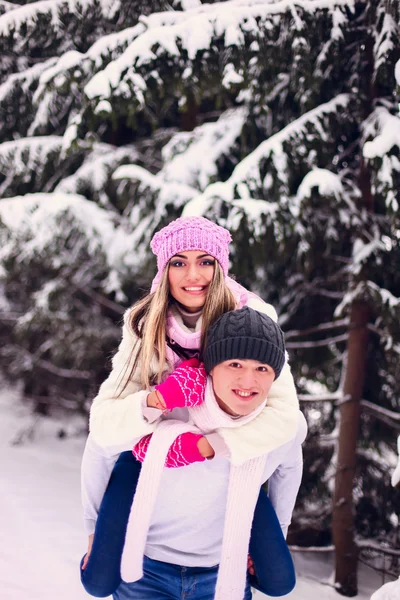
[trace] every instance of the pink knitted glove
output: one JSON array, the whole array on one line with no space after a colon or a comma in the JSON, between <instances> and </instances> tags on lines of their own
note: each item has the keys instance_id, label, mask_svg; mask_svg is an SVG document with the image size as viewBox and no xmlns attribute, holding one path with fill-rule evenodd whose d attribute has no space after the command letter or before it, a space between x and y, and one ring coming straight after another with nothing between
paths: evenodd
<instances>
[{"instance_id":1,"label":"pink knitted glove","mask_svg":"<svg viewBox=\"0 0 400 600\"><path fill-rule=\"evenodd\" d=\"M198 441L203 437L201 434L195 434L190 432L186 432L178 436L171 445L166 458L165 465L168 468L175 468L189 465L195 462L202 462L207 459L200 454L197 445ZM143 463L145 458L152 434L144 436L134 447L132 452L136 459Z\"/></svg>"},{"instance_id":2,"label":"pink knitted glove","mask_svg":"<svg viewBox=\"0 0 400 600\"><path fill-rule=\"evenodd\" d=\"M204 366L195 358L191 358L181 363L163 383L155 386L155 388L162 396L167 410L171 410L178 407L192 407L203 403L207 376Z\"/></svg>"}]
</instances>

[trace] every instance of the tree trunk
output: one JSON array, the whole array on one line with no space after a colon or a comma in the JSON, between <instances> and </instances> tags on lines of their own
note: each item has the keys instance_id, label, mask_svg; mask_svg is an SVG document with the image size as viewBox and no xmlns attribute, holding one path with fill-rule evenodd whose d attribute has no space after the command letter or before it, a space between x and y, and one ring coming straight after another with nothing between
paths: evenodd
<instances>
[{"instance_id":1,"label":"tree trunk","mask_svg":"<svg viewBox=\"0 0 400 600\"><path fill-rule=\"evenodd\" d=\"M356 301L352 303L347 353L347 361L343 393L346 400L340 407L340 420L338 446L337 467L333 505L333 516L332 531L336 554L335 577L335 585L338 592L349 597L357 595L357 549L354 538L353 487L356 465L356 449L359 430L360 412L360 401L362 396L365 379L366 364L368 349L368 331L367 327L370 311L367 303Z\"/></svg>"}]
</instances>

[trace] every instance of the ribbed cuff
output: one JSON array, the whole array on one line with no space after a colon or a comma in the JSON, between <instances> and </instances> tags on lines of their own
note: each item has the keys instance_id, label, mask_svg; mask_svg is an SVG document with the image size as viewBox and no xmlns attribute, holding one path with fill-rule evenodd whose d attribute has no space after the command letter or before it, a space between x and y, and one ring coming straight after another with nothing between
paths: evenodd
<instances>
[{"instance_id":1,"label":"ribbed cuff","mask_svg":"<svg viewBox=\"0 0 400 600\"><path fill-rule=\"evenodd\" d=\"M212 447L215 453L215 456L230 459L230 452L228 447L220 434L215 432L210 434L205 435L207 440Z\"/></svg>"},{"instance_id":2,"label":"ribbed cuff","mask_svg":"<svg viewBox=\"0 0 400 600\"><path fill-rule=\"evenodd\" d=\"M96 520L92 519L85 518L84 521L84 526L85 532L89 535L93 534L95 532Z\"/></svg>"}]
</instances>

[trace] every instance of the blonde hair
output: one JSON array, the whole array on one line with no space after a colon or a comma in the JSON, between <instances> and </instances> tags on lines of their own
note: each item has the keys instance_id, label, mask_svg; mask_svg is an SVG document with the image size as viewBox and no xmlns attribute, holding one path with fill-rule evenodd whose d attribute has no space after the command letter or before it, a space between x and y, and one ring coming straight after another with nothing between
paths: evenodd
<instances>
[{"instance_id":1,"label":"blonde hair","mask_svg":"<svg viewBox=\"0 0 400 600\"><path fill-rule=\"evenodd\" d=\"M167 315L169 306L175 302L174 298L170 295L168 276L168 265L163 274L161 280L156 291L148 295L133 305L129 317L128 324L137 339L132 351L128 365L137 349L134 361L124 385L119 395L121 395L140 364L141 374L141 385L145 389L161 381L166 361L166 337ZM213 274L202 313L202 327L201 334L200 357L206 344L208 329L222 314L237 308L235 297L227 285L220 264L216 260ZM158 361L158 372L154 374L150 365L155 356Z\"/></svg>"}]
</instances>

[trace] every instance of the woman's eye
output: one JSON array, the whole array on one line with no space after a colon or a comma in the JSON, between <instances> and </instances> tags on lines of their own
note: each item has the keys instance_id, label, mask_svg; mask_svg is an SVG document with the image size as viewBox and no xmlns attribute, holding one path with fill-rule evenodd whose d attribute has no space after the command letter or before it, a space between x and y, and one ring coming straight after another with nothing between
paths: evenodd
<instances>
[{"instance_id":1,"label":"woman's eye","mask_svg":"<svg viewBox=\"0 0 400 600\"><path fill-rule=\"evenodd\" d=\"M170 262L170 266L176 267L180 267L184 266L184 263L181 261L177 260Z\"/></svg>"},{"instance_id":2,"label":"woman's eye","mask_svg":"<svg viewBox=\"0 0 400 600\"><path fill-rule=\"evenodd\" d=\"M228 365L234 368L239 368L241 367L240 363L236 362L233 362Z\"/></svg>"},{"instance_id":3,"label":"woman's eye","mask_svg":"<svg viewBox=\"0 0 400 600\"><path fill-rule=\"evenodd\" d=\"M201 265L204 266L213 266L215 265L215 261L211 259L207 259L207 260L202 261Z\"/></svg>"},{"instance_id":4,"label":"woman's eye","mask_svg":"<svg viewBox=\"0 0 400 600\"><path fill-rule=\"evenodd\" d=\"M269 368L265 366L260 366L259 368L258 366L258 371L265 372L269 372Z\"/></svg>"}]
</instances>

